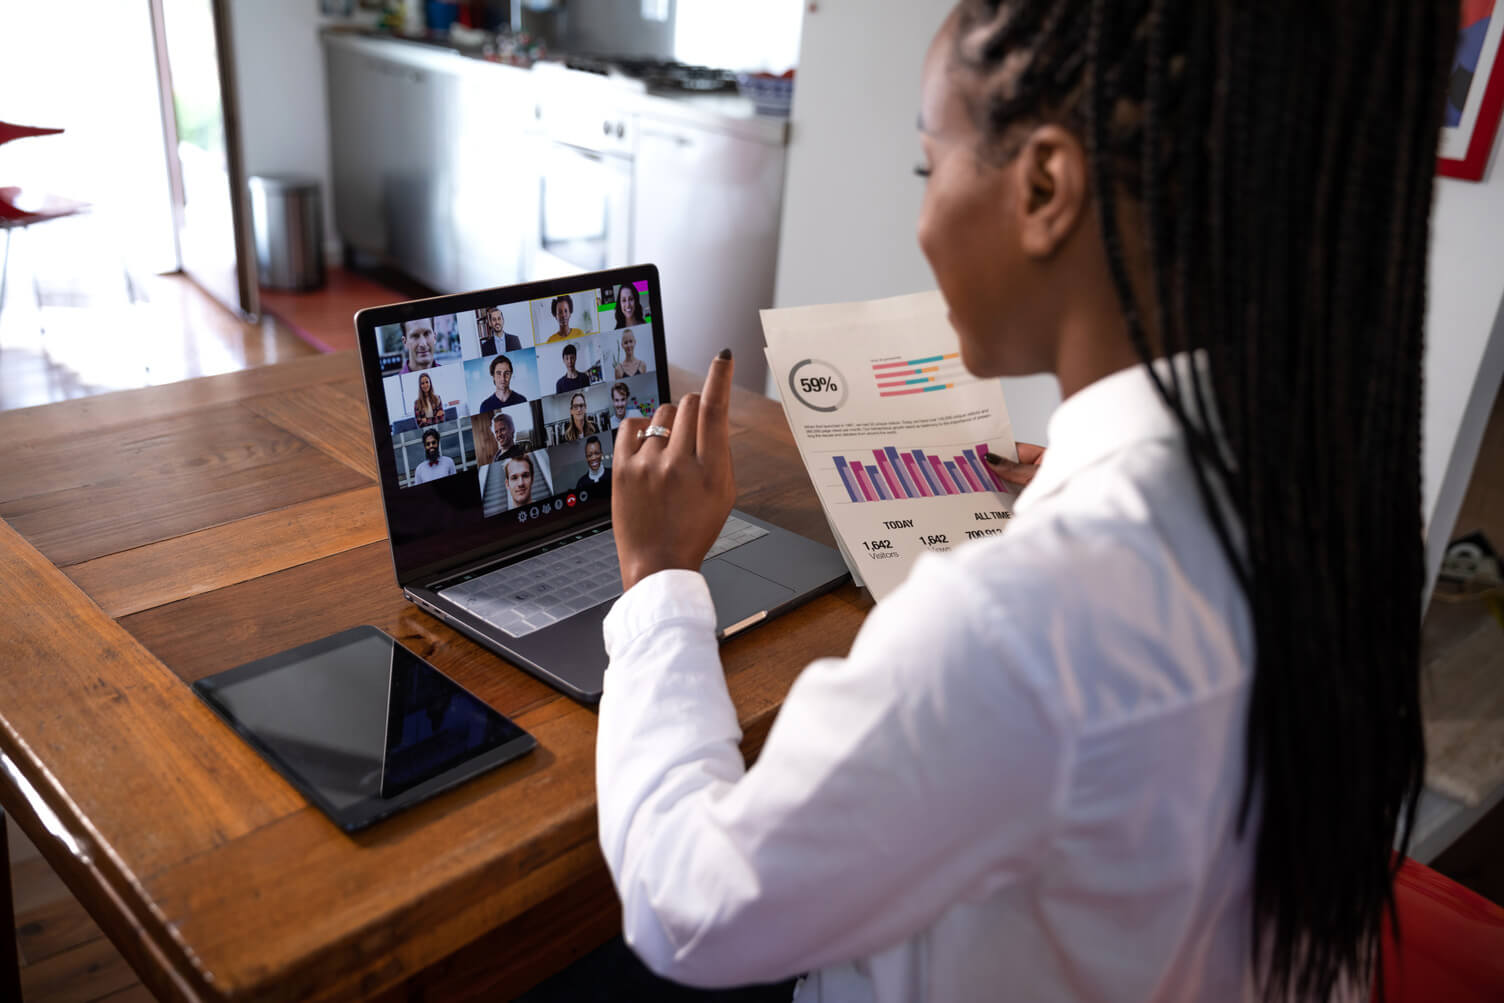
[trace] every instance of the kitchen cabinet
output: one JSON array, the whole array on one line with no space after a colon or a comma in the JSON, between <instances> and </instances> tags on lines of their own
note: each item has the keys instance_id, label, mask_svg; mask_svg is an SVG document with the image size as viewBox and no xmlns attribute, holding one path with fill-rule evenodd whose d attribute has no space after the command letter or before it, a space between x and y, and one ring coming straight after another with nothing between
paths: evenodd
<instances>
[{"instance_id":1,"label":"kitchen cabinet","mask_svg":"<svg viewBox=\"0 0 1504 1003\"><path fill-rule=\"evenodd\" d=\"M532 76L527 70L471 59L445 48L420 43L326 32L323 36L329 99L331 156L336 227L348 253L397 268L438 291L453 291L497 285L520 278L537 223Z\"/></svg>"},{"instance_id":2,"label":"kitchen cabinet","mask_svg":"<svg viewBox=\"0 0 1504 1003\"><path fill-rule=\"evenodd\" d=\"M348 250L398 269L441 293L483 288L635 263L654 263L660 268L666 339L673 362L700 371L720 349L730 346L738 358L737 383L762 391L765 367L758 311L772 304L787 130L784 120L756 117L751 102L738 96L655 93L638 81L549 62L527 69L477 59L437 45L331 31L325 33L336 227Z\"/></svg>"},{"instance_id":3,"label":"kitchen cabinet","mask_svg":"<svg viewBox=\"0 0 1504 1003\"><path fill-rule=\"evenodd\" d=\"M772 305L785 151L781 143L734 134L682 120L655 118L648 112L639 114L633 190L633 260L658 264L662 280L663 312L670 359L693 371L704 371L717 351L729 346L737 359L736 382L762 392L766 368L758 310Z\"/></svg>"}]
</instances>

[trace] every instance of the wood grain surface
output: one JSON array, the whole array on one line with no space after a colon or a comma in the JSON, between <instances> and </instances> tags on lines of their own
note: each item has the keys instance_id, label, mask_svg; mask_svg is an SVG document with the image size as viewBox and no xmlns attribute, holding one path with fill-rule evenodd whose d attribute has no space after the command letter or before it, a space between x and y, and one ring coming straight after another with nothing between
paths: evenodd
<instances>
[{"instance_id":1,"label":"wood grain surface","mask_svg":"<svg viewBox=\"0 0 1504 1003\"><path fill-rule=\"evenodd\" d=\"M317 559L386 539L379 489L374 485L339 494L314 499L67 567L66 574L112 617L120 617L264 576Z\"/></svg>"},{"instance_id":2,"label":"wood grain surface","mask_svg":"<svg viewBox=\"0 0 1504 1003\"><path fill-rule=\"evenodd\" d=\"M319 356L195 388L164 388L160 409L141 398L68 402L33 417L60 444L91 425L108 444L94 465L65 458L38 488L0 472L0 510L20 525L0 525L0 601L37 612L0 625L9 670L0 674L0 749L28 782L19 786L0 775L2 801L154 992L166 999L491 998L520 991L603 941L618 925L617 910L597 847L593 769L596 716L406 602L397 587L371 481L362 389L349 358ZM540 743L533 753L354 836L342 834L197 701L187 684L206 675L364 622L380 627L530 731ZM755 756L794 677L810 659L845 652L871 603L849 585L727 642L721 653L750 756ZM831 537L776 403L737 390L731 442L743 509L823 541ZM55 812L77 850L49 834L44 813ZM99 497L112 503L96 520L73 516ZM698 381L675 371L676 394Z\"/></svg>"},{"instance_id":3,"label":"wood grain surface","mask_svg":"<svg viewBox=\"0 0 1504 1003\"><path fill-rule=\"evenodd\" d=\"M188 414L145 420L90 434L86 449L78 436L17 447L19 464L30 471L23 494L9 488L0 504L0 515L57 566L66 566L369 484L371 480L240 404L223 404Z\"/></svg>"}]
</instances>

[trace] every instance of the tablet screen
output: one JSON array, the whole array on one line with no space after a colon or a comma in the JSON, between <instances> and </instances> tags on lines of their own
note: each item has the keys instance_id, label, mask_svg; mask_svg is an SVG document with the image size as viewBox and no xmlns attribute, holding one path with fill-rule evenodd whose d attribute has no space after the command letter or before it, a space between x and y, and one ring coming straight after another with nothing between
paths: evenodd
<instances>
[{"instance_id":1,"label":"tablet screen","mask_svg":"<svg viewBox=\"0 0 1504 1003\"><path fill-rule=\"evenodd\" d=\"M537 744L526 732L374 627L360 627L197 681L193 689L232 727L343 830L353 831L525 752Z\"/></svg>"}]
</instances>

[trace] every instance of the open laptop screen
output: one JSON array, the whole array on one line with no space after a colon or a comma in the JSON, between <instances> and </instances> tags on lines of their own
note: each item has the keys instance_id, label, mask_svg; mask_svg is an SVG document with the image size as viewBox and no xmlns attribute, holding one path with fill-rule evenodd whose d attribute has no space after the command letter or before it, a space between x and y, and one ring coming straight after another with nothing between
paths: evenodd
<instances>
[{"instance_id":1,"label":"open laptop screen","mask_svg":"<svg viewBox=\"0 0 1504 1003\"><path fill-rule=\"evenodd\" d=\"M625 416L650 415L668 396L656 267L648 265L403 303L361 311L356 322L388 524L399 582L438 573L608 516L615 434Z\"/></svg>"}]
</instances>

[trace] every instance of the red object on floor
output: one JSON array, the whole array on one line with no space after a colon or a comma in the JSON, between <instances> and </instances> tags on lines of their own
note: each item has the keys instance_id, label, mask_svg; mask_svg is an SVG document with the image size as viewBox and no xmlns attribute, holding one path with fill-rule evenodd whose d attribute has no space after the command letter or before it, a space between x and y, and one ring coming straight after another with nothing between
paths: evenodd
<instances>
[{"instance_id":1,"label":"red object on floor","mask_svg":"<svg viewBox=\"0 0 1504 1003\"><path fill-rule=\"evenodd\" d=\"M1504 1000L1504 909L1429 868L1407 858L1395 881L1395 895L1401 938L1397 947L1391 929L1386 922L1382 945L1386 1003L1497 1003Z\"/></svg>"}]
</instances>

